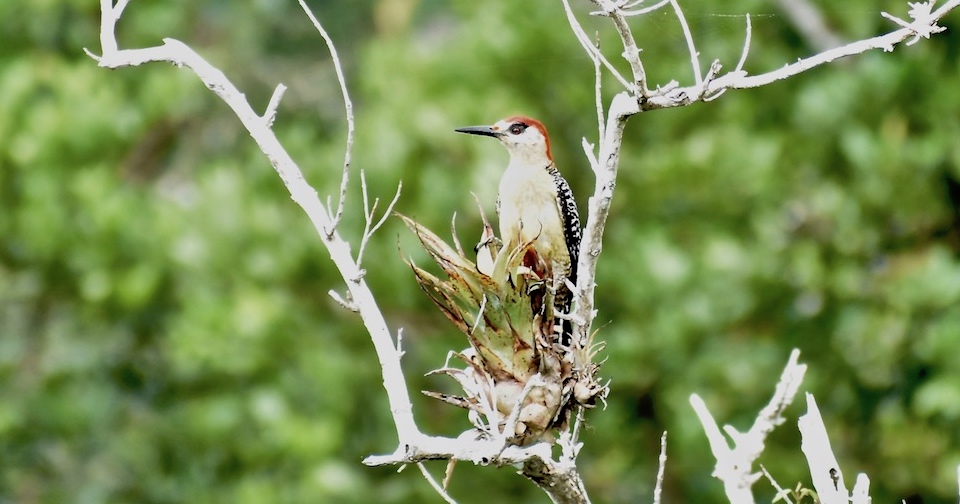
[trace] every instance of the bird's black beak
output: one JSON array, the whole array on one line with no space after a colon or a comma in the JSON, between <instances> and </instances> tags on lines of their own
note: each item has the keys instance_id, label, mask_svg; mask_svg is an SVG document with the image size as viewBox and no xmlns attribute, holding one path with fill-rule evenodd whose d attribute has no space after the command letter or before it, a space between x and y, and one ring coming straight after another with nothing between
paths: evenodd
<instances>
[{"instance_id":1,"label":"bird's black beak","mask_svg":"<svg viewBox=\"0 0 960 504\"><path fill-rule=\"evenodd\" d=\"M485 136L495 137L499 137L503 134L495 130L489 126L471 126L455 129L456 132L478 135Z\"/></svg>"}]
</instances>

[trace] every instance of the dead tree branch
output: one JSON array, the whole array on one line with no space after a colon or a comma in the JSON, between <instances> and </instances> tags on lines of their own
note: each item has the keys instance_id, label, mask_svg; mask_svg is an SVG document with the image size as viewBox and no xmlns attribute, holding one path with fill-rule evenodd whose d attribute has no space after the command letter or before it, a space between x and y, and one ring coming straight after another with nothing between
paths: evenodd
<instances>
[{"instance_id":1,"label":"dead tree branch","mask_svg":"<svg viewBox=\"0 0 960 504\"><path fill-rule=\"evenodd\" d=\"M697 102L715 99L727 90L758 87L785 79L834 60L876 49L890 50L906 40L908 45L945 30L936 23L946 14L960 5L960 0L949 0L934 11L935 0L910 4L908 21L883 13L885 17L897 23L902 28L883 35L837 47L766 73L750 76L743 69L750 46L752 31L748 16L744 49L734 71L721 75L720 60L713 61L705 75L700 74L699 52L676 0L661 1L650 7L639 10L630 10L641 3L612 0L589 0L601 9L591 14L610 18L621 40L623 49L622 56L631 68L632 82L625 83L625 78L616 71L589 40L567 1L562 0L571 29L596 67L600 63L611 71L625 89L613 97L605 116L599 103L597 108L599 137L598 154L593 156L591 143L584 139L585 150L591 149L587 156L596 175L594 191L588 202L588 213L584 228L578 267L578 283L572 319L579 322L574 325L578 341L587 341L596 312L594 301L596 267L602 248L602 238L616 184L622 138L627 120L632 116L643 111L683 106ZM675 81L650 89L639 49L628 22L629 17L672 5L684 32L690 54L694 85L682 87Z\"/></svg>"},{"instance_id":2,"label":"dead tree branch","mask_svg":"<svg viewBox=\"0 0 960 504\"><path fill-rule=\"evenodd\" d=\"M284 87L278 86L263 117L256 113L243 95L223 73L182 42L167 37L160 46L137 49L119 49L114 29L129 1L101 0L101 37L102 55L98 56L86 51L103 68L120 68L154 62L167 62L191 70L212 91L230 107L267 157L287 188L292 198L305 212L316 229L346 284L348 295L346 300L341 299L343 305L358 312L374 344L382 370L385 388L401 446L413 444L420 434L413 417L412 407L401 368L399 354L387 324L350 251L350 245L342 239L336 229L338 218L322 203L316 191L306 182L300 169L282 146L271 128ZM332 50L333 57L339 67L338 55ZM349 167L349 154L344 166ZM350 98L345 98L348 110Z\"/></svg>"},{"instance_id":3,"label":"dead tree branch","mask_svg":"<svg viewBox=\"0 0 960 504\"><path fill-rule=\"evenodd\" d=\"M118 68L165 61L190 70L232 109L276 170L294 200L309 217L346 284L346 296L333 295L340 304L359 313L375 347L399 443L393 454L369 457L363 461L368 465L413 464L437 459L469 461L479 465L521 466L523 475L537 483L557 504L590 502L574 462L580 446L574 434L560 436L561 457L554 459L551 445L543 441L523 448L509 444L507 436L472 430L456 438L428 436L420 432L413 418L412 406L400 363L402 353L363 277L360 262L365 243L384 220L373 221L376 202L365 205L366 228L356 260L337 229L343 213L350 168L354 131L352 106L338 55L331 39L302 0L298 0L329 48L343 96L347 125L347 137L337 205L324 204L271 130L286 87L278 84L263 114L256 113L243 95L223 73L182 42L167 37L160 46L137 49L119 49L115 33L116 25L130 0L101 0L101 56L86 52L104 68ZM934 2L910 4L909 21L883 13L900 28L889 33L822 52L770 72L749 76L743 68L749 50L751 30L748 17L746 40L741 58L734 70L722 75L720 61L713 61L703 74L695 41L685 21L678 0L664 0L648 8L636 9L640 1L590 0L601 9L596 14L608 17L619 35L630 71L629 78L620 73L586 34L564 0L570 27L593 62L597 97L598 141L596 148L584 139L584 147L596 175L595 191L590 198L578 265L580 278L573 315L578 341L588 341L596 312L594 302L596 266L602 249L602 238L616 184L623 134L628 118L643 111L681 106L717 98L723 91L763 86L840 58L876 49L889 51L904 41L910 44L944 30L936 22L960 4L960 0L950 0L934 11ZM697 395L691 397L718 460L716 475L723 481L729 496L750 496L736 502L753 502L749 488L759 475L751 472L751 466L763 449L766 435L783 420L781 415L796 393L806 367L798 364L795 350L772 399L747 434L725 428L734 445L732 449ZM682 26L690 55L694 84L682 88L676 81L650 89L640 52L627 20L670 4ZM604 114L598 73L605 67L625 89L614 96ZM853 495L867 495L859 480ZM663 445L658 487L662 484Z\"/></svg>"},{"instance_id":4,"label":"dead tree branch","mask_svg":"<svg viewBox=\"0 0 960 504\"><path fill-rule=\"evenodd\" d=\"M364 462L369 465L411 464L438 459L470 461L478 465L520 466L524 475L542 487L555 503L589 503L581 479L573 462L578 448L571 439L558 461L553 459L550 444L541 443L521 448L509 445L507 437L472 431L458 438L433 437L422 434L414 421L412 407L400 361L402 351L392 337L386 322L364 278L360 265L364 248L371 235L383 224L384 218L375 220L376 198L371 205L364 180L363 186L365 226L359 253L354 260L348 243L341 238L337 229L343 211L350 164L350 152L353 142L353 120L352 107L337 53L329 36L301 0L301 5L329 47L343 95L348 122L347 142L337 207L322 203L316 191L306 182L300 169L282 146L272 129L285 86L278 85L263 115L255 113L244 96L223 73L182 42L167 37L160 46L137 49L119 49L114 30L129 0L101 0L101 56L85 51L103 68L120 68L154 62L166 62L191 70L212 91L230 107L267 157L287 188L292 198L309 217L347 286L347 293L344 297L331 290L331 296L343 307L359 313L372 340L380 362L383 381L399 440L397 450L392 455L368 457ZM384 214L389 214L399 195L399 188Z\"/></svg>"},{"instance_id":5,"label":"dead tree branch","mask_svg":"<svg viewBox=\"0 0 960 504\"><path fill-rule=\"evenodd\" d=\"M798 426L802 436L801 449L807 459L814 487L821 502L825 504L846 504L850 502L857 504L865 504L871 502L869 495L869 480L863 472L858 475L852 495L847 490L844 481L842 472L831 447L825 426L814 398L812 394L806 393L808 412L798 419Z\"/></svg>"},{"instance_id":6,"label":"dead tree branch","mask_svg":"<svg viewBox=\"0 0 960 504\"><path fill-rule=\"evenodd\" d=\"M717 461L713 475L723 482L726 494L729 500L738 504L755 502L751 487L761 477L761 473L753 473L752 466L764 449L766 437L777 426L784 422L783 412L792 402L803 380L807 365L798 363L799 351L794 349L777 385L773 396L768 404L760 412L750 430L744 434L729 425L724 426L724 431L732 443L732 448L701 398L696 394L691 395L690 401L705 431L713 454Z\"/></svg>"},{"instance_id":7,"label":"dead tree branch","mask_svg":"<svg viewBox=\"0 0 960 504\"><path fill-rule=\"evenodd\" d=\"M339 195L336 211L333 210L329 197L327 203L327 211L333 214L332 228L328 231L332 233L342 218L348 185L355 126L352 101L350 98L338 52L330 36L303 0L298 0L301 7L323 39L330 53L341 92L343 97L347 127L347 135ZM358 267L359 265L359 257L363 254L358 254Z\"/></svg>"}]
</instances>

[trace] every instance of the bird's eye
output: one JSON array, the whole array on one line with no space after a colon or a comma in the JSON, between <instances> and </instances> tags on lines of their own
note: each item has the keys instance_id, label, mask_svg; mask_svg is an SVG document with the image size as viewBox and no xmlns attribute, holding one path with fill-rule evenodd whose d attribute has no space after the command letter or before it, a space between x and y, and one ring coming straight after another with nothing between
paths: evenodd
<instances>
[{"instance_id":1,"label":"bird's eye","mask_svg":"<svg viewBox=\"0 0 960 504\"><path fill-rule=\"evenodd\" d=\"M527 127L527 125L522 123L516 123L511 126L509 130L511 134L516 135L518 135L524 132Z\"/></svg>"}]
</instances>

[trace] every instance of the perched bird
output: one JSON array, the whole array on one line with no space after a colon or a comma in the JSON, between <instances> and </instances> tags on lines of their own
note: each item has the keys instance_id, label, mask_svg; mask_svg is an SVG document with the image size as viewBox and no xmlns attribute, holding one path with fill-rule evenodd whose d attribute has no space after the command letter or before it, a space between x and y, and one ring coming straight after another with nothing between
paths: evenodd
<instances>
[{"instance_id":1,"label":"perched bird","mask_svg":"<svg viewBox=\"0 0 960 504\"><path fill-rule=\"evenodd\" d=\"M530 242L537 256L524 263L549 283L554 293L554 313L569 313L573 296L566 282L576 285L581 229L577 206L569 185L559 172L552 158L548 133L542 122L523 116L514 116L499 121L491 126L478 126L459 128L457 132L494 137L498 139L510 154L510 161L500 181L497 208L501 239L506 253ZM565 319L560 335L561 344L569 344L571 333L570 323Z\"/></svg>"}]
</instances>

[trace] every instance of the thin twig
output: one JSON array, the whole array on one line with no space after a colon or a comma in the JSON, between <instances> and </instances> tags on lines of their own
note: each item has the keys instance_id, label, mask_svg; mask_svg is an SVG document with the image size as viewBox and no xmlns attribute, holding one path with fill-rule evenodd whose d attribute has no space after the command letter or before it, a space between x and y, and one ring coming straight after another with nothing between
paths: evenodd
<instances>
[{"instance_id":1,"label":"thin twig","mask_svg":"<svg viewBox=\"0 0 960 504\"><path fill-rule=\"evenodd\" d=\"M922 38L927 38L944 30L936 24L943 16L960 6L960 0L949 0L934 11L932 1L910 4L911 22L900 20L894 22L903 27L880 36L854 42L822 52L769 72L748 76L741 70L727 73L714 79L703 79L702 85L695 85L687 87L666 85L647 95L641 103L642 110L646 111L658 109L686 106L701 100L714 100L727 89L743 89L759 87L800 74L813 68L845 57L859 54L872 50L881 49L888 52L904 41L911 44ZM618 24L618 32L622 32Z\"/></svg>"},{"instance_id":2,"label":"thin twig","mask_svg":"<svg viewBox=\"0 0 960 504\"><path fill-rule=\"evenodd\" d=\"M740 58L734 70L735 73L742 71L748 56L751 44L752 36L752 24L749 12L746 16L746 33L744 45Z\"/></svg>"},{"instance_id":3,"label":"thin twig","mask_svg":"<svg viewBox=\"0 0 960 504\"><path fill-rule=\"evenodd\" d=\"M592 144L583 136L581 145L585 155L587 158L591 167L592 171L596 174L599 168L599 166L594 149L594 144Z\"/></svg>"},{"instance_id":4,"label":"thin twig","mask_svg":"<svg viewBox=\"0 0 960 504\"><path fill-rule=\"evenodd\" d=\"M611 73L628 91L634 88L591 42L573 12L569 4L568 0L562 0L568 21L576 37L594 63L601 62Z\"/></svg>"},{"instance_id":5,"label":"thin twig","mask_svg":"<svg viewBox=\"0 0 960 504\"><path fill-rule=\"evenodd\" d=\"M621 7L622 10L631 9L643 3L644 3L645 0L633 0L635 1L624 3ZM668 1L670 0L665 0Z\"/></svg>"},{"instance_id":6,"label":"thin twig","mask_svg":"<svg viewBox=\"0 0 960 504\"><path fill-rule=\"evenodd\" d=\"M749 12L746 16L746 32L744 45L741 54L740 58L735 68L731 74L741 75L745 76L747 73L742 70L748 56L752 39L752 24ZM709 81L706 86L701 86L704 101L709 102L717 99L727 91L727 88L723 88L716 92L711 94L708 93ZM711 69L709 76L711 82L719 71L719 62L715 61Z\"/></svg>"},{"instance_id":7,"label":"thin twig","mask_svg":"<svg viewBox=\"0 0 960 504\"><path fill-rule=\"evenodd\" d=\"M401 359L405 353L402 347L403 337L403 329L404 328L400 327L397 332L396 345L397 359Z\"/></svg>"},{"instance_id":8,"label":"thin twig","mask_svg":"<svg viewBox=\"0 0 960 504\"><path fill-rule=\"evenodd\" d=\"M629 25L623 14L623 11L609 0L591 0L603 9L605 13L612 20L619 35L624 49L622 56L626 59L630 66L636 88L628 88L628 91L640 97L646 98L649 94L646 74L640 56L640 50L637 46Z\"/></svg>"},{"instance_id":9,"label":"thin twig","mask_svg":"<svg viewBox=\"0 0 960 504\"><path fill-rule=\"evenodd\" d=\"M349 177L349 171L354 140L354 123L353 106L349 94L341 64L336 48L331 38L306 4L304 0L297 0L323 39L329 50L343 98L347 125L347 135L340 189L339 201L335 212L328 206L328 210L333 216L331 228L327 231L328 235L332 234L342 219Z\"/></svg>"},{"instance_id":10,"label":"thin twig","mask_svg":"<svg viewBox=\"0 0 960 504\"><path fill-rule=\"evenodd\" d=\"M777 491L772 502L776 503L778 500L782 499L788 504L793 504L791 499L789 497L789 491L782 488L778 483L772 476L768 471L763 464L760 464L760 469L763 474L771 484Z\"/></svg>"},{"instance_id":11,"label":"thin twig","mask_svg":"<svg viewBox=\"0 0 960 504\"><path fill-rule=\"evenodd\" d=\"M584 407L578 407L576 411L575 419L573 428L571 434L571 443L575 444L578 440L579 436L582 426L584 414Z\"/></svg>"},{"instance_id":12,"label":"thin twig","mask_svg":"<svg viewBox=\"0 0 960 504\"><path fill-rule=\"evenodd\" d=\"M276 118L278 108L283 95L287 88L282 83L277 85L268 103L268 105L262 117L267 127L271 128Z\"/></svg>"},{"instance_id":13,"label":"thin twig","mask_svg":"<svg viewBox=\"0 0 960 504\"><path fill-rule=\"evenodd\" d=\"M595 103L597 115L598 131L598 141L602 140L605 135L605 120L603 110L602 87L602 71L599 60L594 58L595 82ZM594 46L598 54L600 51L600 36L597 32ZM596 171L595 161L592 165ZM592 153L592 149L589 151Z\"/></svg>"},{"instance_id":14,"label":"thin twig","mask_svg":"<svg viewBox=\"0 0 960 504\"><path fill-rule=\"evenodd\" d=\"M656 4L652 6L637 10L631 11L625 10L632 6L625 6L624 8L623 15L632 17L642 15L658 10L666 5L672 1L670 0L662 0Z\"/></svg>"},{"instance_id":15,"label":"thin twig","mask_svg":"<svg viewBox=\"0 0 960 504\"><path fill-rule=\"evenodd\" d=\"M395 195L379 219L374 224L374 218L379 201L379 198L375 198L371 206L369 202L368 188L365 177L365 173L362 169L360 173L362 196L364 208L365 223L360 245L358 250L356 262L359 268L362 263L363 255L367 244L374 233L384 224L386 220L391 214L400 196L402 188L402 180L398 185Z\"/></svg>"},{"instance_id":16,"label":"thin twig","mask_svg":"<svg viewBox=\"0 0 960 504\"><path fill-rule=\"evenodd\" d=\"M415 445L422 436L413 417L411 401L391 333L372 293L366 283L362 280L358 266L351 256L349 244L340 237L328 208L320 200L316 191L304 179L302 172L280 143L272 129L267 127L262 116L254 111L244 96L223 73L182 42L169 38L163 39L163 45L145 48L119 50L116 40L116 25L126 1L120 0L115 7L112 0L101 0L101 42L103 54L96 60L101 68L120 68L154 62L169 62L178 67L189 69L232 110L268 159L285 185L292 199L304 210L327 249L334 264L346 282L350 300L355 304L374 345L384 378L383 383L401 446Z\"/></svg>"},{"instance_id":17,"label":"thin twig","mask_svg":"<svg viewBox=\"0 0 960 504\"><path fill-rule=\"evenodd\" d=\"M339 293L332 289L327 292L335 302L343 308L347 310L352 312L359 313L359 308L354 302L349 299L349 293L347 298L342 297Z\"/></svg>"},{"instance_id":18,"label":"thin twig","mask_svg":"<svg viewBox=\"0 0 960 504\"><path fill-rule=\"evenodd\" d=\"M660 504L665 471L665 467L667 460L666 449L667 451L667 431L664 431L661 437L660 448L660 454L658 460L658 471L654 490L653 499L653 504Z\"/></svg>"},{"instance_id":19,"label":"thin twig","mask_svg":"<svg viewBox=\"0 0 960 504\"><path fill-rule=\"evenodd\" d=\"M737 74L726 74L709 84L710 92L714 92L722 88L742 89L759 87L788 78L821 65L848 56L856 55L872 50L881 49L887 52L892 51L896 45L908 39L915 40L919 37L926 37L943 29L936 24L942 17L960 5L960 0L950 0L934 11L927 13L915 11L917 5L930 7L930 3L912 4L911 14L919 16L911 23L905 23L909 26L882 35L854 42L805 58L776 70L748 77Z\"/></svg>"},{"instance_id":20,"label":"thin twig","mask_svg":"<svg viewBox=\"0 0 960 504\"><path fill-rule=\"evenodd\" d=\"M449 459L447 463L444 474L444 478L442 482L442 486L445 491L449 487L457 461L456 459Z\"/></svg>"},{"instance_id":21,"label":"thin twig","mask_svg":"<svg viewBox=\"0 0 960 504\"><path fill-rule=\"evenodd\" d=\"M420 469L421 473L431 486L446 503L450 504L457 504L456 502L446 491L433 477L425 467L421 461L416 464L419 469Z\"/></svg>"},{"instance_id":22,"label":"thin twig","mask_svg":"<svg viewBox=\"0 0 960 504\"><path fill-rule=\"evenodd\" d=\"M699 87L702 86L703 80L702 72L699 59L699 53L696 48L692 35L684 15L677 0L669 0L672 6L682 29L687 44L694 75L695 79L695 86Z\"/></svg>"}]
</instances>

